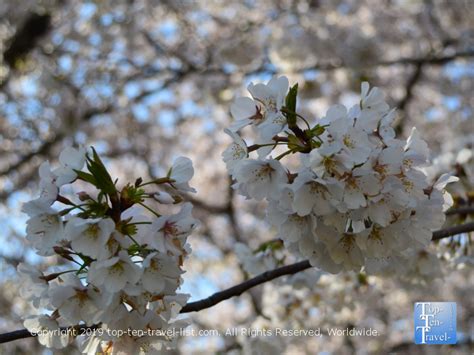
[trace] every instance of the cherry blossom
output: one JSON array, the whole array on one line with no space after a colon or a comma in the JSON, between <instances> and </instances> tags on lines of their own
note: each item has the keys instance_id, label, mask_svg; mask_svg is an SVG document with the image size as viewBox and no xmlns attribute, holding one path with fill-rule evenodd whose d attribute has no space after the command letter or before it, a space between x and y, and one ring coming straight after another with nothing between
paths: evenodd
<instances>
[{"instance_id":1,"label":"cherry blossom","mask_svg":"<svg viewBox=\"0 0 474 355\"><path fill-rule=\"evenodd\" d=\"M306 131L295 127L293 112L284 106L288 100L275 100L277 90L270 90L277 82L284 83L282 79L273 78L268 84L250 85L249 90L254 98L261 102L271 102L286 120L289 128L283 136L273 137L282 132L269 127L269 135L262 134L263 122L255 126L260 139L254 145L266 148L269 155L278 142L288 142L289 151L273 159L258 153L256 160L247 153L245 141L235 133L231 133L234 143L223 155L227 164L232 158L230 152L240 147L242 153L227 167L235 182L234 186L241 195L258 200L268 201L267 220L277 228L277 237L283 240L287 248L297 255L308 258L311 264L331 273L336 273L342 270L361 270L368 262L372 271L375 260L387 262L428 245L433 231L441 227L444 221L444 211L454 202L445 189L447 183L458 181L455 177L443 176L431 185L423 169L429 162L429 149L415 127L406 141L397 139L391 125L396 114L385 101L383 92L378 88L370 88L368 83L361 83L361 103L348 109L342 105L335 105L329 108L326 115L312 128L305 119ZM289 152L300 158L300 164L292 171L281 162ZM247 105L250 113L250 100L234 102L232 112ZM246 125L254 119L247 117ZM287 95L294 95L294 87ZM268 144L269 136L275 144ZM288 85L280 85L281 90ZM239 128L245 121L240 121Z\"/></svg>"},{"instance_id":2,"label":"cherry blossom","mask_svg":"<svg viewBox=\"0 0 474 355\"><path fill-rule=\"evenodd\" d=\"M178 157L174 162L169 174L170 179L174 180L173 183L177 190L191 192L195 192L195 190L189 186L189 182L194 174L194 170L192 165L192 161L188 158L184 157Z\"/></svg>"},{"instance_id":3,"label":"cherry blossom","mask_svg":"<svg viewBox=\"0 0 474 355\"><path fill-rule=\"evenodd\" d=\"M178 214L159 217L151 223L146 239L149 244L158 250L165 252L169 252L174 255L185 255L185 241L190 232L197 226L198 222L191 216L192 205L189 203L185 203Z\"/></svg>"},{"instance_id":4,"label":"cherry blossom","mask_svg":"<svg viewBox=\"0 0 474 355\"><path fill-rule=\"evenodd\" d=\"M195 190L188 185L194 173L191 160L181 157L176 159L167 176L146 182L138 178L134 184L126 184L120 187L113 181L95 150L88 154L84 149L66 148L60 155L60 168L53 169L47 162L40 166L40 181L41 196L24 204L23 210L29 217L27 224L27 238L39 254L45 256L55 255L64 258L65 263L48 273L21 265L17 268L23 280L22 295L29 300L35 308L35 313L48 313L27 318L24 323L29 331L43 331L37 338L45 347L64 348L78 336L72 332L59 336L52 333L60 327L72 327L82 324L89 326L99 326L102 332L87 337L81 344L81 352L92 354L102 351L117 353L157 353L174 346L176 340L165 336L129 336L127 330L131 329L152 330L180 329L186 326L186 322L176 320L180 310L187 302L188 296L178 293L182 280L184 258L192 252L186 239L197 225L197 221L192 216L192 204L185 203L178 213L162 215L144 203L148 198L164 204L176 204L183 200L181 193ZM78 198L59 195L59 186L81 180L100 191L95 194L80 191L79 205L74 202ZM106 329L124 329L124 335L108 335ZM159 191L145 192L145 186L158 185ZM81 170L87 160L87 171Z\"/></svg>"},{"instance_id":5,"label":"cherry blossom","mask_svg":"<svg viewBox=\"0 0 474 355\"><path fill-rule=\"evenodd\" d=\"M53 317L47 316L38 316L36 317L32 317L25 319L24 324L25 328L34 333L38 333L38 341L43 345L49 348L53 348L60 349L65 347L72 341L72 337L69 333L60 331L60 327L57 321Z\"/></svg>"},{"instance_id":6,"label":"cherry blossom","mask_svg":"<svg viewBox=\"0 0 474 355\"><path fill-rule=\"evenodd\" d=\"M101 250L104 248L110 237L112 232L115 230L115 223L110 218L102 219L85 219L73 217L67 222L65 229L65 233L69 240L72 240L71 245L73 249L77 251L93 258L98 258Z\"/></svg>"},{"instance_id":7,"label":"cherry blossom","mask_svg":"<svg viewBox=\"0 0 474 355\"><path fill-rule=\"evenodd\" d=\"M245 196L254 198L260 200L266 197L278 198L281 187L287 180L286 172L280 162L272 159L264 160L258 160L248 159L241 162L238 169L235 173L235 176L238 183L235 187L237 189Z\"/></svg>"},{"instance_id":8,"label":"cherry blossom","mask_svg":"<svg viewBox=\"0 0 474 355\"><path fill-rule=\"evenodd\" d=\"M133 262L125 251L120 251L119 255L107 260L92 262L88 275L88 281L95 285L95 286L110 290L112 292L116 292L125 287L128 281L133 284L137 282L141 276L141 269L136 265Z\"/></svg>"},{"instance_id":9,"label":"cherry blossom","mask_svg":"<svg viewBox=\"0 0 474 355\"><path fill-rule=\"evenodd\" d=\"M221 154L229 172L232 173L237 165L244 159L248 156L247 146L243 140L239 135L234 132L230 131L228 128L223 131L230 136L233 140L232 144Z\"/></svg>"},{"instance_id":10,"label":"cherry blossom","mask_svg":"<svg viewBox=\"0 0 474 355\"><path fill-rule=\"evenodd\" d=\"M232 115L236 121L231 125L230 130L235 132L248 125L255 124L262 140L267 141L280 132L281 132L286 124L286 119L280 111L283 105L288 90L289 84L288 79L284 76L277 78L272 78L267 85L261 83L255 84L251 83L248 87L248 91L252 94L253 100L249 98L237 98L230 108Z\"/></svg>"},{"instance_id":11,"label":"cherry blossom","mask_svg":"<svg viewBox=\"0 0 474 355\"><path fill-rule=\"evenodd\" d=\"M59 187L63 185L71 182L75 179L77 175L74 170L81 170L84 165L86 160L85 155L86 152L84 148L80 148L76 149L72 147L68 147L62 151L59 157L60 166L52 172L57 176L56 181L56 185Z\"/></svg>"},{"instance_id":12,"label":"cherry blossom","mask_svg":"<svg viewBox=\"0 0 474 355\"><path fill-rule=\"evenodd\" d=\"M65 238L63 219L56 211L49 207L44 209L42 213L32 217L27 222L26 237L38 251L39 254L45 256L52 255L53 251L52 247Z\"/></svg>"}]
</instances>

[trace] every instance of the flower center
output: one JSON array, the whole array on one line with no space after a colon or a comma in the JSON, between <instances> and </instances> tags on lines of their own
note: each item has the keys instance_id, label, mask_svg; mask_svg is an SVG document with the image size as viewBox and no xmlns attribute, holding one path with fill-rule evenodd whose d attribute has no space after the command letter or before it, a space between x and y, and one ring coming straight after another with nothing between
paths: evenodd
<instances>
[{"instance_id":1,"label":"flower center","mask_svg":"<svg viewBox=\"0 0 474 355\"><path fill-rule=\"evenodd\" d=\"M355 236L352 234L348 233L344 233L342 239L341 237L340 243L343 249L346 253L348 253L353 249L355 242Z\"/></svg>"},{"instance_id":2,"label":"flower center","mask_svg":"<svg viewBox=\"0 0 474 355\"><path fill-rule=\"evenodd\" d=\"M120 261L115 264L109 269L109 274L122 274L124 271L124 267Z\"/></svg>"},{"instance_id":3,"label":"flower center","mask_svg":"<svg viewBox=\"0 0 474 355\"><path fill-rule=\"evenodd\" d=\"M165 237L173 237L178 235L179 233L179 231L176 225L176 222L174 222L166 221L165 224L160 230L161 231L164 233Z\"/></svg>"},{"instance_id":4,"label":"flower center","mask_svg":"<svg viewBox=\"0 0 474 355\"><path fill-rule=\"evenodd\" d=\"M100 229L97 224L92 224L94 225L90 225L87 229L86 234L89 238L93 239L97 239L99 234Z\"/></svg>"},{"instance_id":5,"label":"flower center","mask_svg":"<svg viewBox=\"0 0 474 355\"><path fill-rule=\"evenodd\" d=\"M368 239L373 240L371 241L376 241L382 244L383 244L381 232L381 230L378 226L374 226L372 229L371 233L369 234Z\"/></svg>"},{"instance_id":6,"label":"flower center","mask_svg":"<svg viewBox=\"0 0 474 355\"><path fill-rule=\"evenodd\" d=\"M275 171L271 166L270 164L265 164L259 168L256 172L255 177L260 180L263 181L267 179L271 179L271 174Z\"/></svg>"},{"instance_id":7,"label":"flower center","mask_svg":"<svg viewBox=\"0 0 474 355\"><path fill-rule=\"evenodd\" d=\"M355 141L351 139L352 138L348 135L344 135L343 140L344 145L348 146L347 147L352 149L355 148Z\"/></svg>"}]
</instances>

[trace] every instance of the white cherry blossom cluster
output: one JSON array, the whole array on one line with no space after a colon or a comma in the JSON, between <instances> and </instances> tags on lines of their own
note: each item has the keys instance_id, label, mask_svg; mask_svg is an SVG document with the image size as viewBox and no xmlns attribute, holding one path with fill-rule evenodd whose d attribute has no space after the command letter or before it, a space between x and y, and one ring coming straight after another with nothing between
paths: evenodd
<instances>
[{"instance_id":1,"label":"white cherry blossom cluster","mask_svg":"<svg viewBox=\"0 0 474 355\"><path fill-rule=\"evenodd\" d=\"M230 110L235 122L226 132L234 141L223 153L223 158L235 182L234 189L247 198L268 201L267 218L278 230L278 237L284 241L286 247L300 256L309 259L312 265L332 273L337 273L342 270L360 270L363 266L370 272L386 269L410 259L414 250L421 250L429 244L433 230L439 229L445 221L444 211L452 204L452 198L445 190L446 185L458 179L445 173L434 183L430 183L422 169L429 164L429 149L414 127L407 140L398 139L392 126L396 112L388 106L380 89L370 88L367 82L362 83L360 103L348 109L342 105L332 106L324 117L311 126L307 120L296 112L297 84L290 89L287 77L274 78L267 84L250 84L248 89L253 97L237 98ZM258 141L250 146L240 137L239 130L249 125L257 130ZM300 159L297 171L290 171L282 162L283 158L296 154ZM272 150L285 147L286 151L276 157ZM257 156L251 157L253 151Z\"/></svg>"},{"instance_id":2,"label":"white cherry blossom cluster","mask_svg":"<svg viewBox=\"0 0 474 355\"><path fill-rule=\"evenodd\" d=\"M63 348L82 334L81 351L90 354L102 353L123 354L158 353L173 344L174 338L165 335L168 329L186 326L186 322L175 319L189 295L176 293L182 282L183 260L191 251L186 239L198 222L191 216L192 205L185 203L178 213L167 215L156 212L146 201L157 201L161 204L175 204L181 201L180 191L192 191L188 183L194 173L191 161L183 156L177 159L165 177L148 182L139 179L133 184L127 184L120 189L110 176L95 150L87 153L85 149L66 148L59 157L60 167L53 169L47 161L39 168L41 193L40 197L25 204L23 210L29 217L27 224L27 238L39 255L61 257L66 264L47 274L21 263L18 268L22 281L22 296L36 308L37 314L25 319L24 324L29 331L36 333L41 344L54 348ZM71 190L63 185L77 182L80 186L93 185L98 194L82 191L73 196L66 197L64 193ZM59 333L60 327L77 327L72 331ZM82 332L77 326L96 327ZM162 191L146 191L153 185Z\"/></svg>"}]
</instances>

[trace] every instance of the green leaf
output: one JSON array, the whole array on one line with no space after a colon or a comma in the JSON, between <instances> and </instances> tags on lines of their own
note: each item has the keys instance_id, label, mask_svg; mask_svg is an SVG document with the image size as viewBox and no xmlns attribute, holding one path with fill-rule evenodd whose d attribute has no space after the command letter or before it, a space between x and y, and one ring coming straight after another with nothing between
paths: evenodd
<instances>
[{"instance_id":1,"label":"green leaf","mask_svg":"<svg viewBox=\"0 0 474 355\"><path fill-rule=\"evenodd\" d=\"M325 128L322 126L320 126L319 124L317 125L311 129L311 137L319 136L325 132Z\"/></svg>"},{"instance_id":2,"label":"green leaf","mask_svg":"<svg viewBox=\"0 0 474 355\"><path fill-rule=\"evenodd\" d=\"M296 84L292 87L291 87L286 97L285 102L285 107L291 112L287 114L288 123L289 127L295 126L296 124L297 117L296 112L297 94L298 90L298 84Z\"/></svg>"},{"instance_id":3,"label":"green leaf","mask_svg":"<svg viewBox=\"0 0 474 355\"><path fill-rule=\"evenodd\" d=\"M265 242L260 245L254 252L254 254L257 254L258 252L262 252L268 249L272 250L273 251L281 249L283 246L283 244L281 240L270 240L272 241Z\"/></svg>"},{"instance_id":4,"label":"green leaf","mask_svg":"<svg viewBox=\"0 0 474 355\"><path fill-rule=\"evenodd\" d=\"M137 252L141 251L141 246L139 245L133 244L129 246L128 250L129 254L133 254Z\"/></svg>"},{"instance_id":5,"label":"green leaf","mask_svg":"<svg viewBox=\"0 0 474 355\"><path fill-rule=\"evenodd\" d=\"M290 150L295 151L300 151L300 150L305 148L305 144L301 142L301 141L299 138L294 135L289 135L288 138L288 143L287 145Z\"/></svg>"},{"instance_id":6,"label":"green leaf","mask_svg":"<svg viewBox=\"0 0 474 355\"><path fill-rule=\"evenodd\" d=\"M84 263L83 264L80 268L76 273L77 275L81 273L82 269L83 270L91 264L95 259L93 259L87 256L80 253L76 254L82 259Z\"/></svg>"},{"instance_id":7,"label":"green leaf","mask_svg":"<svg viewBox=\"0 0 474 355\"><path fill-rule=\"evenodd\" d=\"M321 146L321 142L313 140L311 140L311 148L319 148Z\"/></svg>"},{"instance_id":8,"label":"green leaf","mask_svg":"<svg viewBox=\"0 0 474 355\"><path fill-rule=\"evenodd\" d=\"M95 186L100 189L104 192L109 195L115 195L117 192L115 185L113 182L111 177L101 160L94 148L92 146L93 155L93 159L87 156L87 167L90 172L93 176L95 178L96 182Z\"/></svg>"},{"instance_id":9,"label":"green leaf","mask_svg":"<svg viewBox=\"0 0 474 355\"><path fill-rule=\"evenodd\" d=\"M95 186L97 186L97 182L93 175L89 174L89 173L74 169L74 171L77 175L79 179L89 183Z\"/></svg>"}]
</instances>

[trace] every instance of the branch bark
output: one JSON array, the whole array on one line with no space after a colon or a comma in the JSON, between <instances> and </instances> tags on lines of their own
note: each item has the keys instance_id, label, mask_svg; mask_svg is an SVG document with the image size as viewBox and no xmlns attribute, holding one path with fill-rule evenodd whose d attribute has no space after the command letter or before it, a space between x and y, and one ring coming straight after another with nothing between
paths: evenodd
<instances>
[{"instance_id":1,"label":"branch bark","mask_svg":"<svg viewBox=\"0 0 474 355\"><path fill-rule=\"evenodd\" d=\"M454 215L459 214L461 215L474 214L474 206L461 206L463 207L453 208L449 209L446 213L447 217L449 215Z\"/></svg>"},{"instance_id":2,"label":"branch bark","mask_svg":"<svg viewBox=\"0 0 474 355\"><path fill-rule=\"evenodd\" d=\"M299 272L303 271L312 267L308 260L304 260L296 263L284 266L271 270L265 272L255 277L222 291L216 293L204 299L188 303L181 309L181 313L197 312L205 309L210 308L219 303L226 300L239 295L252 288L282 276L295 274ZM474 231L474 222L453 226L433 232L432 240L435 241L460 234ZM0 343L5 343L20 339L28 338L34 336L26 329L22 329L7 333L0 334ZM86 326L79 326L82 330Z\"/></svg>"},{"instance_id":3,"label":"branch bark","mask_svg":"<svg viewBox=\"0 0 474 355\"><path fill-rule=\"evenodd\" d=\"M459 234L466 233L474 231L474 222L470 222L464 224L452 226L447 228L436 231L433 234L432 240L435 241L452 236L458 235Z\"/></svg>"}]
</instances>

